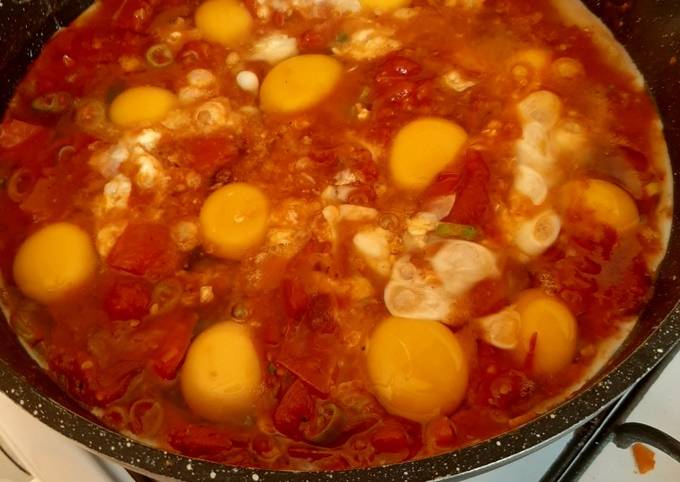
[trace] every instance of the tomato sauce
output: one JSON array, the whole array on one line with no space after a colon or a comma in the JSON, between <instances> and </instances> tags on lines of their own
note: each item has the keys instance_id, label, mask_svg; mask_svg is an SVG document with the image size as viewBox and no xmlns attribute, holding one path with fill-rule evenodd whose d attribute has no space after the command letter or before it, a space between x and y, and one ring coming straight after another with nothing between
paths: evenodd
<instances>
[{"instance_id":1,"label":"tomato sauce","mask_svg":"<svg viewBox=\"0 0 680 482\"><path fill-rule=\"evenodd\" d=\"M249 41L231 48L205 39L193 24L198 1L102 0L94 10L52 38L17 89L0 127L0 271L9 291L10 325L48 365L51 376L76 400L96 410L106 424L166 449L223 463L277 469L338 470L400 462L456 449L510 429L532 417L536 408L580 380L594 361L599 347L642 309L653 288L655 257L662 255L660 204L667 174L653 142L657 116L648 94L636 87L632 74L610 65L587 32L564 25L547 1L519 0L404 2L408 7L382 15L342 12L326 1L311 9L289 5L279 10L259 2L244 2L255 23ZM468 386L461 406L420 423L394 414L380 404L366 370L364 357L372 330L391 313L382 297L395 259L407 252L419 270L448 235L439 229L464 229L463 239L486 246L498 260L498 274L474 283L456 300L456 314L442 319L460 341L469 363ZM178 383L187 351L197 335L224 319L249 326L262 368L262 381L254 411L236 421L209 421L189 409ZM335 56L342 63L342 76L330 98L302 112L289 115L261 111L255 95L239 87L234 75L246 69L262 80L273 66L248 56L252 42L274 31L295 40L298 53ZM534 287L565 304L579 328L573 359L559 372L546 375L536 372L539 339L534 336L523 360L480 335L475 320L499 312ZM14 259L23 242L43 226L60 220L72 223L90 234L98 255L94 276L58 301L44 304L24 296L15 282ZM541 88L560 97L563 114L586 135L555 147L547 200L533 204L516 192L517 143L527 135L516 105ZM220 259L207 247L197 224L206 197L238 181L260 186L271 202L266 241L240 261ZM395 136L409 121L432 115L459 124L468 135L461 155L438 172L426 190L401 191L390 178L389 153ZM592 213L560 208L560 185L583 178L604 180L627 192L640 217L635 227L617 230ZM160 121L135 131L114 125L107 114L113 100L127 88L149 84L178 93L179 105ZM389 263L386 273L352 244L366 220L329 221L327 207L368 207L377 215L369 222L385 232ZM515 226L540 213L544 202L553 204L561 217L560 235L538 254L522 253L513 243ZM453 202L435 221L437 233L418 234L414 220L419 212L435 213L434 203ZM159 44L169 49L171 62L159 67L145 57L149 48ZM187 78L207 72L218 80L188 87ZM379 36L375 43L352 40L364 28ZM361 57L357 48L375 48Z\"/></svg>"}]
</instances>

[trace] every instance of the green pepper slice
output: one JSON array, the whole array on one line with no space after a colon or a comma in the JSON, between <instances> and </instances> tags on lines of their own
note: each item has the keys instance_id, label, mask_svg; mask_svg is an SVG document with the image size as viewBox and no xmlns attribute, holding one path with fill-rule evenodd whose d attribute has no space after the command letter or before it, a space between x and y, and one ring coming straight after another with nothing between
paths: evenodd
<instances>
[{"instance_id":1,"label":"green pepper slice","mask_svg":"<svg viewBox=\"0 0 680 482\"><path fill-rule=\"evenodd\" d=\"M461 224L443 222L438 224L435 229L435 234L441 237L462 239L472 241L476 240L479 236L479 231L473 226Z\"/></svg>"}]
</instances>

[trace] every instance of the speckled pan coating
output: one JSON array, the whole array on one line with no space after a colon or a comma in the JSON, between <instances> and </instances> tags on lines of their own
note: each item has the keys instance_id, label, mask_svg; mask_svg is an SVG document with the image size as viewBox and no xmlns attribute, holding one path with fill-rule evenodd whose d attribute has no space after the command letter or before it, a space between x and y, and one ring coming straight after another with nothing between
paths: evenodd
<instances>
[{"instance_id":1,"label":"speckled pan coating","mask_svg":"<svg viewBox=\"0 0 680 482\"><path fill-rule=\"evenodd\" d=\"M230 467L181 456L151 448L104 428L90 415L65 396L26 355L6 325L0 319L0 389L39 420L89 449L148 475L187 481L342 481L423 481L449 477L455 480L496 467L539 447L588 420L654 367L680 340L680 246L680 215L676 209L668 254L661 268L654 296L628 340L607 367L576 396L544 415L510 432L467 448L427 459L378 468L329 473L277 472ZM659 107L673 164L674 185L680 185L680 59L672 57L680 53L680 3L668 2L594 0L585 2L610 26L619 40L627 47L646 79ZM60 25L66 25L91 2L85 0L0 0L0 110L4 109L14 86L49 35ZM674 204L680 207L680 189L675 189Z\"/></svg>"}]
</instances>

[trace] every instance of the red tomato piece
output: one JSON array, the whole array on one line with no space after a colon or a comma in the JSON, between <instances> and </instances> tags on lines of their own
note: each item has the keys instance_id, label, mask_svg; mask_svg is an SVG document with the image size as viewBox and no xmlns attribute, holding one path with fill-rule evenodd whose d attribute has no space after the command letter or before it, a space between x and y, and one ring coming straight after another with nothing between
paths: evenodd
<instances>
[{"instance_id":1,"label":"red tomato piece","mask_svg":"<svg viewBox=\"0 0 680 482\"><path fill-rule=\"evenodd\" d=\"M333 333L337 327L333 313L333 301L330 295L326 294L322 294L314 296L310 299L304 314L304 320L313 331L315 333Z\"/></svg>"},{"instance_id":2,"label":"red tomato piece","mask_svg":"<svg viewBox=\"0 0 680 482\"><path fill-rule=\"evenodd\" d=\"M153 19L153 14L156 6L160 0L123 0L122 4L113 15L112 24L115 28L137 32L143 32Z\"/></svg>"},{"instance_id":3,"label":"red tomato piece","mask_svg":"<svg viewBox=\"0 0 680 482\"><path fill-rule=\"evenodd\" d=\"M650 163L648 157L638 150L624 145L620 145L619 147L624 157L631 167L637 171L643 172L649 168Z\"/></svg>"},{"instance_id":4,"label":"red tomato piece","mask_svg":"<svg viewBox=\"0 0 680 482\"><path fill-rule=\"evenodd\" d=\"M8 119L0 125L0 148L9 149L20 145L44 130L42 126L35 125L14 119Z\"/></svg>"},{"instance_id":5,"label":"red tomato piece","mask_svg":"<svg viewBox=\"0 0 680 482\"><path fill-rule=\"evenodd\" d=\"M50 368L56 376L57 380L71 395L89 405L94 406L105 406L118 399L125 393L132 378L139 372L139 368L133 363L120 363L106 370L100 369L90 355L82 351L64 352L60 351L50 354L48 362Z\"/></svg>"},{"instance_id":6,"label":"red tomato piece","mask_svg":"<svg viewBox=\"0 0 680 482\"><path fill-rule=\"evenodd\" d=\"M206 177L210 177L220 169L226 166L236 159L239 153L239 148L234 140L223 136L218 137L201 137L182 140L183 147L189 154L188 164L202 175Z\"/></svg>"},{"instance_id":7,"label":"red tomato piece","mask_svg":"<svg viewBox=\"0 0 680 482\"><path fill-rule=\"evenodd\" d=\"M177 310L161 316L155 319L153 325L150 329L151 338L156 340L156 345L152 361L152 367L159 376L165 379L173 379L177 374L190 343L194 327L197 321L197 315L183 310Z\"/></svg>"},{"instance_id":8,"label":"red tomato piece","mask_svg":"<svg viewBox=\"0 0 680 482\"><path fill-rule=\"evenodd\" d=\"M427 434L435 445L441 447L448 447L453 445L456 439L456 433L455 428L449 418L445 416L440 416L430 422L427 428Z\"/></svg>"},{"instance_id":9,"label":"red tomato piece","mask_svg":"<svg viewBox=\"0 0 680 482\"><path fill-rule=\"evenodd\" d=\"M387 103L381 110L388 115L393 110L412 110L429 96L430 88L427 81L421 75L422 68L420 64L404 56L395 55L386 59L378 68L374 77L375 88L378 104Z\"/></svg>"},{"instance_id":10,"label":"red tomato piece","mask_svg":"<svg viewBox=\"0 0 680 482\"><path fill-rule=\"evenodd\" d=\"M507 295L506 296L507 282L504 280L492 279L483 280L477 284L468 292L467 297L469 308L473 316L477 317L487 315L498 311L508 304Z\"/></svg>"},{"instance_id":11,"label":"red tomato piece","mask_svg":"<svg viewBox=\"0 0 680 482\"><path fill-rule=\"evenodd\" d=\"M410 108L413 103L418 87L417 82L399 79L390 83L382 89L382 97L389 102L397 105L405 109Z\"/></svg>"},{"instance_id":12,"label":"red tomato piece","mask_svg":"<svg viewBox=\"0 0 680 482\"><path fill-rule=\"evenodd\" d=\"M451 212L445 220L458 223L478 225L482 224L487 213L489 205L488 185L490 178L490 172L486 163L478 151L470 150L466 155L459 183L456 190L456 201Z\"/></svg>"},{"instance_id":13,"label":"red tomato piece","mask_svg":"<svg viewBox=\"0 0 680 482\"><path fill-rule=\"evenodd\" d=\"M300 429L300 425L303 421L310 420L313 415L314 409L314 403L310 391L302 380L297 379L288 389L281 400L275 411L273 420L276 428L282 433L292 438L300 439L302 436Z\"/></svg>"},{"instance_id":14,"label":"red tomato piece","mask_svg":"<svg viewBox=\"0 0 680 482\"><path fill-rule=\"evenodd\" d=\"M232 447L232 441L227 433L213 427L202 425L192 424L181 427L175 427L169 433L168 438L168 442L173 448L186 455L193 457L215 458L228 452Z\"/></svg>"},{"instance_id":15,"label":"red tomato piece","mask_svg":"<svg viewBox=\"0 0 680 482\"><path fill-rule=\"evenodd\" d=\"M422 70L421 65L414 61L403 56L398 55L394 55L389 57L379 65L374 79L379 84L384 84L400 78L413 77L419 74Z\"/></svg>"},{"instance_id":16,"label":"red tomato piece","mask_svg":"<svg viewBox=\"0 0 680 482\"><path fill-rule=\"evenodd\" d=\"M129 224L116 242L107 259L110 266L117 269L141 276L147 275L152 278L157 279L170 275L176 270L179 262L179 253L169 234L167 227L160 224L144 223L142 224Z\"/></svg>"},{"instance_id":17,"label":"red tomato piece","mask_svg":"<svg viewBox=\"0 0 680 482\"><path fill-rule=\"evenodd\" d=\"M302 53L321 52L327 49L329 45L333 40L336 34L333 29L334 26L329 23L321 23L303 32L299 38L299 48Z\"/></svg>"},{"instance_id":18,"label":"red tomato piece","mask_svg":"<svg viewBox=\"0 0 680 482\"><path fill-rule=\"evenodd\" d=\"M266 454L270 452L274 447L274 446L270 437L261 434L257 434L253 439L251 443L251 446L254 451L259 454Z\"/></svg>"},{"instance_id":19,"label":"red tomato piece","mask_svg":"<svg viewBox=\"0 0 680 482\"><path fill-rule=\"evenodd\" d=\"M308 296L301 282L296 279L289 278L283 281L282 286L285 311L288 316L292 318L296 318L300 317L307 307L309 300Z\"/></svg>"},{"instance_id":20,"label":"red tomato piece","mask_svg":"<svg viewBox=\"0 0 680 482\"><path fill-rule=\"evenodd\" d=\"M151 299L151 293L148 283L142 280L131 278L121 278L116 280L106 294L104 301L104 308L111 320L119 320L140 319L144 317L148 312Z\"/></svg>"},{"instance_id":21,"label":"red tomato piece","mask_svg":"<svg viewBox=\"0 0 680 482\"><path fill-rule=\"evenodd\" d=\"M0 270L7 280L13 281L13 272L12 268L14 256L16 251L23 240L22 232L24 234L32 221L29 215L19 208L19 206L9 198L6 189L0 192L0 211L2 214L0 217L0 231L4 235L0 239Z\"/></svg>"},{"instance_id":22,"label":"red tomato piece","mask_svg":"<svg viewBox=\"0 0 680 482\"><path fill-rule=\"evenodd\" d=\"M290 326L284 338L277 361L320 392L328 393L335 368L339 349L337 337L328 330L329 322L325 314L306 312L303 316L305 322ZM312 323L319 328L320 332L311 327Z\"/></svg>"},{"instance_id":23,"label":"red tomato piece","mask_svg":"<svg viewBox=\"0 0 680 482\"><path fill-rule=\"evenodd\" d=\"M431 186L429 186L424 195L425 198L430 198L449 195L454 193L460 181L460 174L455 172L446 171L439 174Z\"/></svg>"},{"instance_id":24,"label":"red tomato piece","mask_svg":"<svg viewBox=\"0 0 680 482\"><path fill-rule=\"evenodd\" d=\"M397 422L389 421L375 431L370 441L378 453L396 453L408 449L409 445L408 435L405 429Z\"/></svg>"}]
</instances>

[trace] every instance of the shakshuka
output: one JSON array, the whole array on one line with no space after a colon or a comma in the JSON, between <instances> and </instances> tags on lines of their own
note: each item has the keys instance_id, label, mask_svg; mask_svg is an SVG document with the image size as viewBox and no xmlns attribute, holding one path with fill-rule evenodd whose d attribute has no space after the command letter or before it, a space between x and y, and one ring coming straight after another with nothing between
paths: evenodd
<instances>
[{"instance_id":1,"label":"shakshuka","mask_svg":"<svg viewBox=\"0 0 680 482\"><path fill-rule=\"evenodd\" d=\"M656 268L664 253L671 210L669 168L659 118L638 71L608 31L575 0L100 0L50 40L19 85L0 125L0 256L3 310L22 344L60 386L112 428L163 449L233 465L294 470L335 470L388 464L450 451L512 429L562 402L604 363L631 327L653 289Z\"/></svg>"}]
</instances>

